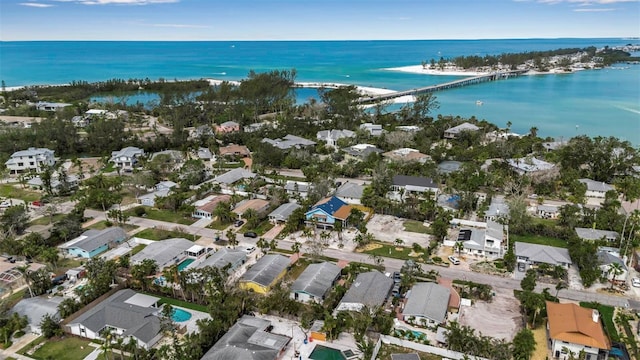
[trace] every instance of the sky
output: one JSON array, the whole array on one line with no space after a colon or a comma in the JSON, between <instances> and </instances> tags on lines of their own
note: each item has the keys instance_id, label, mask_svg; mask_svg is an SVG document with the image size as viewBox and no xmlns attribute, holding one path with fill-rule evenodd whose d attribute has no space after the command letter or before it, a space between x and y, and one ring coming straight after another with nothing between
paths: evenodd
<instances>
[{"instance_id":1,"label":"sky","mask_svg":"<svg viewBox=\"0 0 640 360\"><path fill-rule=\"evenodd\" d=\"M463 39L635 37L640 37L640 0L223 0L0 0L0 41L64 40L356 40L417 39Z\"/></svg>"}]
</instances>

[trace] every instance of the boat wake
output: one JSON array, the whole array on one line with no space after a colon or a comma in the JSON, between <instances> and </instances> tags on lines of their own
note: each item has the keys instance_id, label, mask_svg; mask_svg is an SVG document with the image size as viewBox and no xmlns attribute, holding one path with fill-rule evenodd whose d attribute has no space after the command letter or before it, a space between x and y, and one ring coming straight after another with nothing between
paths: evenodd
<instances>
[{"instance_id":1,"label":"boat wake","mask_svg":"<svg viewBox=\"0 0 640 360\"><path fill-rule=\"evenodd\" d=\"M637 114L640 114L640 110L638 110L626 107L620 106L616 106L617 108L627 111Z\"/></svg>"}]
</instances>

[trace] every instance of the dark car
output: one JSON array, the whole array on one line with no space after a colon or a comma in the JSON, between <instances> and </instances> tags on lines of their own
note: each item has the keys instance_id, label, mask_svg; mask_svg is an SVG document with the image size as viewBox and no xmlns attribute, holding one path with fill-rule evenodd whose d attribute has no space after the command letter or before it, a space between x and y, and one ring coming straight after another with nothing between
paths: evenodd
<instances>
[{"instance_id":1,"label":"dark car","mask_svg":"<svg viewBox=\"0 0 640 360\"><path fill-rule=\"evenodd\" d=\"M252 238L256 238L258 237L257 233L249 231L244 233L244 237Z\"/></svg>"},{"instance_id":2,"label":"dark car","mask_svg":"<svg viewBox=\"0 0 640 360\"><path fill-rule=\"evenodd\" d=\"M234 226L237 227L239 227L243 225L244 223L244 221L242 220L238 220L234 222Z\"/></svg>"},{"instance_id":3,"label":"dark car","mask_svg":"<svg viewBox=\"0 0 640 360\"><path fill-rule=\"evenodd\" d=\"M395 272L394 271L393 276L394 283L400 283L401 281L401 273L399 272Z\"/></svg>"}]
</instances>

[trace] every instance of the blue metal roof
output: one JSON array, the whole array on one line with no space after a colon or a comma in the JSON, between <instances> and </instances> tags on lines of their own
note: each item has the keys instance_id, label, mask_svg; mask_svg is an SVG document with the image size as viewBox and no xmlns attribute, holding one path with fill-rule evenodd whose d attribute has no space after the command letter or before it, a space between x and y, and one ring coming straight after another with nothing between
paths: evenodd
<instances>
[{"instance_id":1,"label":"blue metal roof","mask_svg":"<svg viewBox=\"0 0 640 360\"><path fill-rule=\"evenodd\" d=\"M318 205L316 205L311 209L320 209L326 212L327 213L332 215L342 207L343 206L348 204L334 196L333 196L328 200L322 200L326 202Z\"/></svg>"}]
</instances>

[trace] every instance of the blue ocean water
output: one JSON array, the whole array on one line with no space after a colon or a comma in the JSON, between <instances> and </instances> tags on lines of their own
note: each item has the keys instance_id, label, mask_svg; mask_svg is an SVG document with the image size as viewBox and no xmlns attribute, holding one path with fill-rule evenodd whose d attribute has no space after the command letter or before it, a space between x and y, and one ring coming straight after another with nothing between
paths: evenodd
<instances>
[{"instance_id":1,"label":"blue ocean water","mask_svg":"<svg viewBox=\"0 0 640 360\"><path fill-rule=\"evenodd\" d=\"M623 39L513 39L509 40L455 40L395 41L289 41L193 42L85 42L81 41L21 42L0 42L0 78L9 86L68 83L73 80L99 81L114 78L186 79L205 78L241 81L250 70L297 69L297 81L334 82L402 90L450 81L455 77L403 73L385 70L387 68L419 64L424 60L453 57L463 55L479 55L592 46L597 47L623 45L632 41ZM436 93L441 106L437 113L448 115L475 116L503 126L510 120L514 132L525 133L533 126L538 127L540 136L569 137L578 134L616 136L640 145L640 65L621 64L611 69L582 71L575 74L527 76ZM476 106L476 100L482 100L483 106Z\"/></svg>"}]
</instances>

